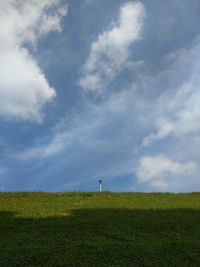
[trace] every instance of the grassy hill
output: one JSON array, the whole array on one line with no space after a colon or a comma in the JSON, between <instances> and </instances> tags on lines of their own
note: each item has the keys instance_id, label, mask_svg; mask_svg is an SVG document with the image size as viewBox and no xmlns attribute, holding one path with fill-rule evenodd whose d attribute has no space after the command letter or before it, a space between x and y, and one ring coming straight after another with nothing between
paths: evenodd
<instances>
[{"instance_id":1,"label":"grassy hill","mask_svg":"<svg viewBox=\"0 0 200 267\"><path fill-rule=\"evenodd\" d=\"M156 194L128 193L0 193L0 267L47 266L59 267L63 266L72 267L104 267L121 266L125 267L142 266L200 266L200 194L196 193L190 194Z\"/></svg>"}]
</instances>

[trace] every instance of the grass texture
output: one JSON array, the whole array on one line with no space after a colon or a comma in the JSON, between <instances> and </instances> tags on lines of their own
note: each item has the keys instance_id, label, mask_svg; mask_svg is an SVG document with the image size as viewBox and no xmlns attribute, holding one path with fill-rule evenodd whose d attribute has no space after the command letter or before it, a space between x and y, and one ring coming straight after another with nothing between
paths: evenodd
<instances>
[{"instance_id":1,"label":"grass texture","mask_svg":"<svg viewBox=\"0 0 200 267\"><path fill-rule=\"evenodd\" d=\"M163 266L191 266L200 266L200 194L196 193L187 194L135 193L0 193L0 267L21 267L25 266L38 267L48 266L57 267L106 267Z\"/></svg>"}]
</instances>

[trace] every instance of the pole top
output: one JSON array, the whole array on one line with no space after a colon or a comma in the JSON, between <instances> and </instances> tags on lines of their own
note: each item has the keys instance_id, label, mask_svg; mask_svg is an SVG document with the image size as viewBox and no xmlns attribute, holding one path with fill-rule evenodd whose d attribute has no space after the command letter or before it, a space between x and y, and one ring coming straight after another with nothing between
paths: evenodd
<instances>
[{"instance_id":1,"label":"pole top","mask_svg":"<svg viewBox=\"0 0 200 267\"><path fill-rule=\"evenodd\" d=\"M99 181L100 185L102 182L101 178Z\"/></svg>"}]
</instances>

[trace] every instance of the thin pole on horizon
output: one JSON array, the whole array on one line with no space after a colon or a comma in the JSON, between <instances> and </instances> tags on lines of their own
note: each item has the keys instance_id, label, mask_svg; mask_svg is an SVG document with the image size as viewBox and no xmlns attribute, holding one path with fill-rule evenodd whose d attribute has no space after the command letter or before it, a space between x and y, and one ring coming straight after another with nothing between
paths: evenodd
<instances>
[{"instance_id":1,"label":"thin pole on horizon","mask_svg":"<svg viewBox=\"0 0 200 267\"><path fill-rule=\"evenodd\" d=\"M99 189L101 193L102 191L102 180L100 178L99 183L99 187L100 185Z\"/></svg>"}]
</instances>

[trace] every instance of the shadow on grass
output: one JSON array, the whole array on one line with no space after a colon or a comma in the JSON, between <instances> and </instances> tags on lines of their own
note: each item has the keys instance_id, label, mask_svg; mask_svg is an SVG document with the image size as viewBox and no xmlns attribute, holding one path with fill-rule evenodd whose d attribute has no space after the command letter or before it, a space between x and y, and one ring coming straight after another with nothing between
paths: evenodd
<instances>
[{"instance_id":1,"label":"shadow on grass","mask_svg":"<svg viewBox=\"0 0 200 267\"><path fill-rule=\"evenodd\" d=\"M79 210L73 210L70 216L39 218L23 218L12 212L0 212L0 267L21 266L65 266L69 267L74 266L79 267L102 266L100 267L122 266L126 267L133 266L200 266L200 214L199 210L186 209L150 210L108 209L83 209Z\"/></svg>"}]
</instances>

